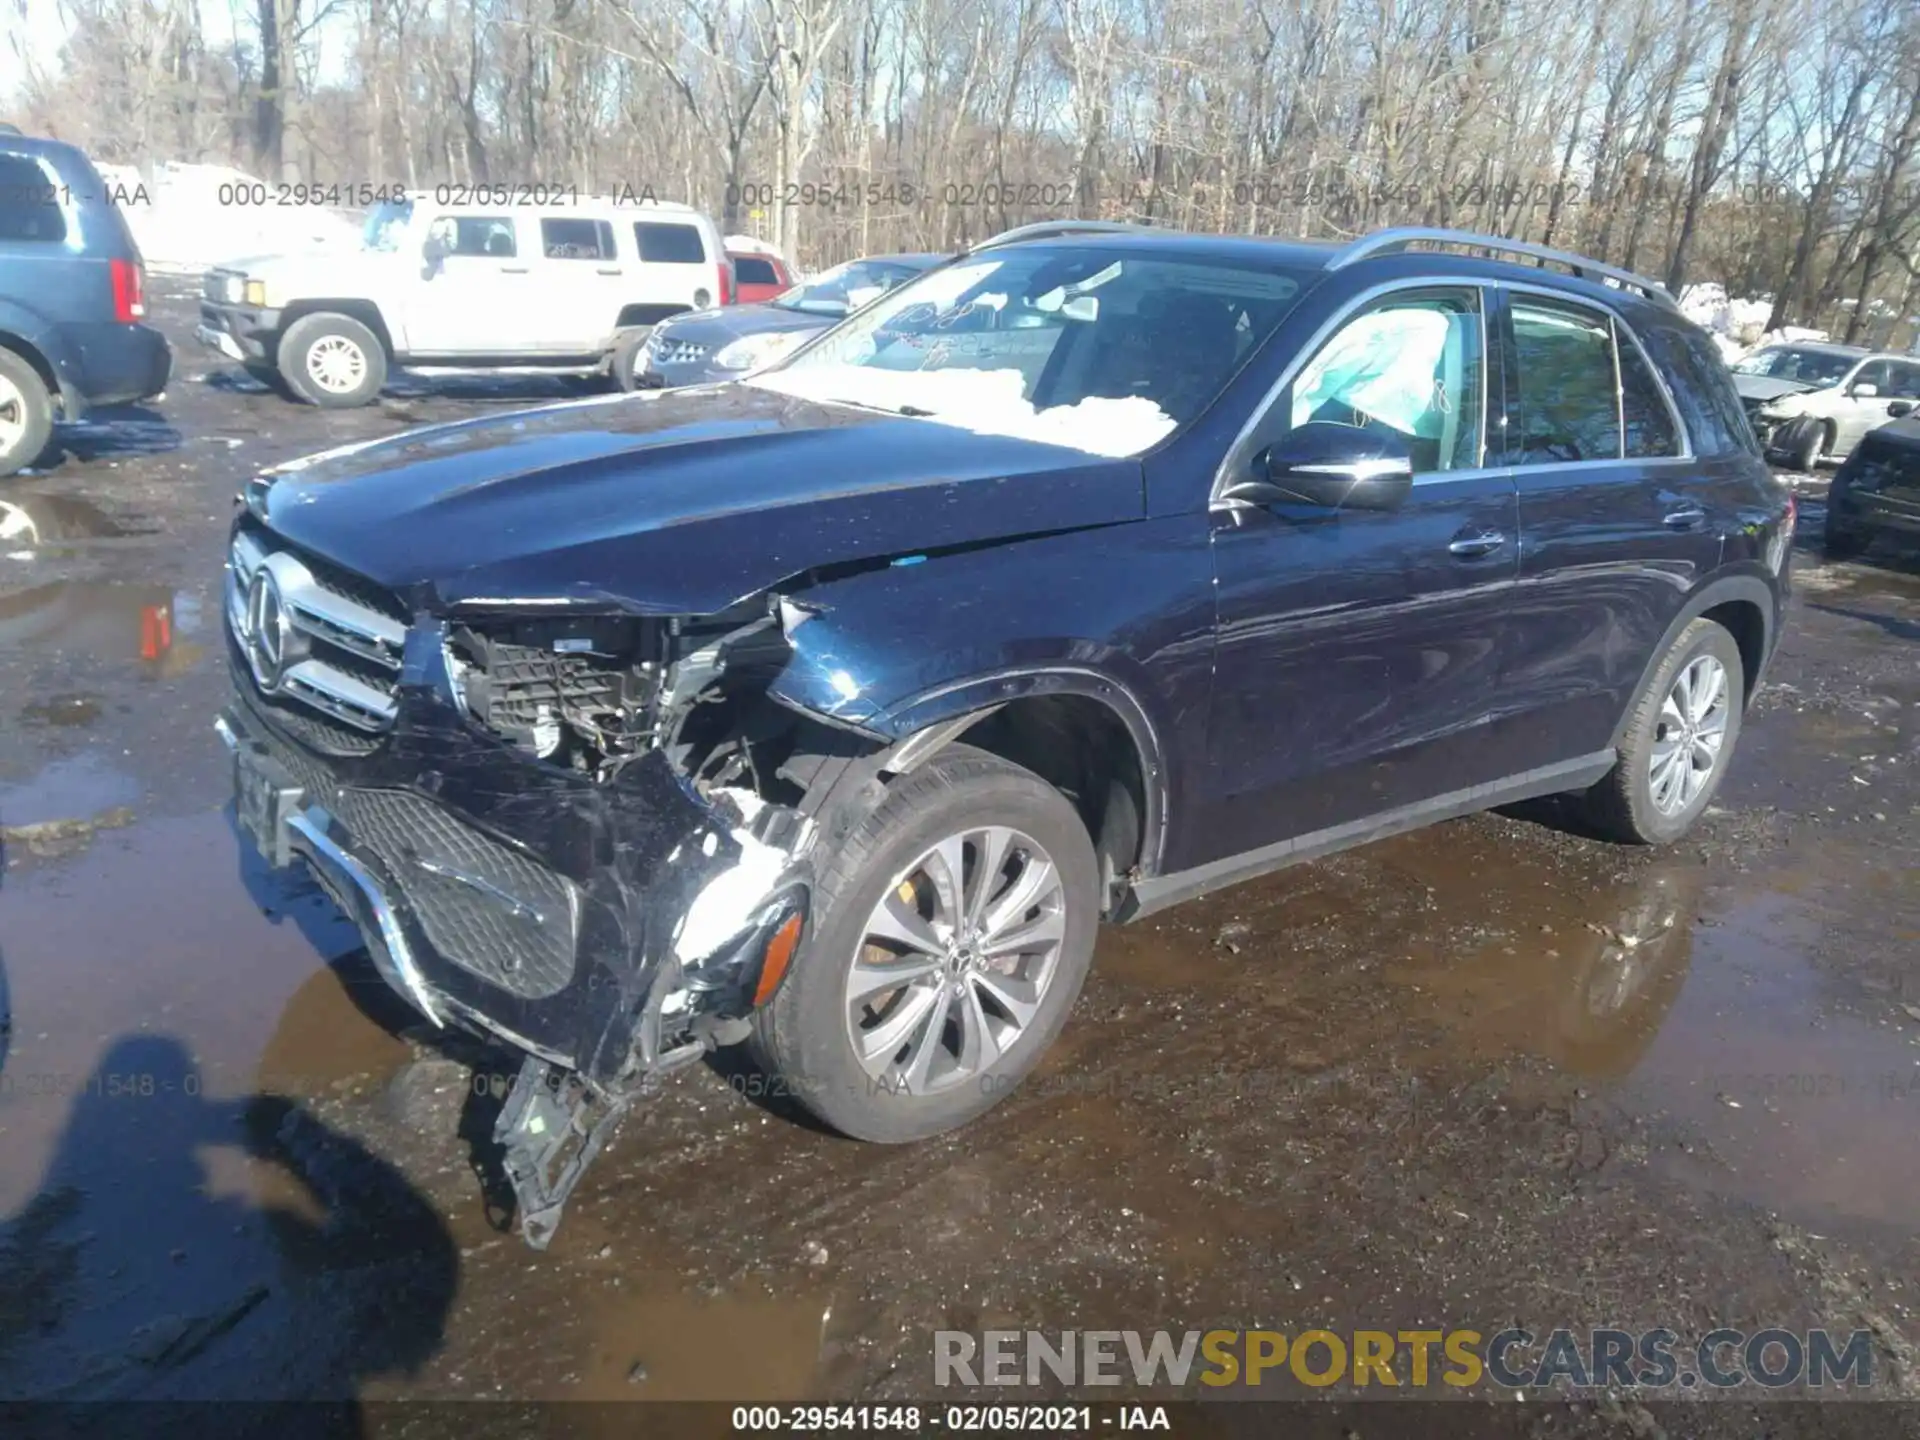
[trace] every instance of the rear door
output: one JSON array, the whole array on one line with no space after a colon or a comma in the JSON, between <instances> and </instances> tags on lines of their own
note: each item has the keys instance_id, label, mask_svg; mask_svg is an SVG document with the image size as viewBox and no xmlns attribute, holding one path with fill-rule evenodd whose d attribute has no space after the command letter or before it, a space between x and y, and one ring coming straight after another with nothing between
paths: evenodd
<instances>
[{"instance_id":1,"label":"rear door","mask_svg":"<svg viewBox=\"0 0 1920 1440\"><path fill-rule=\"evenodd\" d=\"M1512 477L1484 460L1489 367L1481 286L1416 285L1365 303L1340 320L1276 398L1257 435L1262 447L1307 420L1362 424L1377 420L1414 437L1415 481L1404 506L1392 512L1337 511L1299 505L1215 507L1213 525L1219 627L1210 737L1214 818L1208 858L1218 858L1309 835L1480 784L1507 774L1507 759L1488 743L1487 720L1496 712L1505 633L1516 573L1517 508Z\"/></svg>"},{"instance_id":2,"label":"rear door","mask_svg":"<svg viewBox=\"0 0 1920 1440\"><path fill-rule=\"evenodd\" d=\"M1500 686L1511 708L1500 724L1501 748L1519 770L1604 751L1645 665L1693 585L1719 564L1725 531L1738 525L1736 479L1694 456L1663 380L1621 317L1550 291L1503 286L1496 327L1506 358L1509 422L1505 455L1517 484L1520 534L1519 583L1510 603L1515 639Z\"/></svg>"},{"instance_id":3,"label":"rear door","mask_svg":"<svg viewBox=\"0 0 1920 1440\"><path fill-rule=\"evenodd\" d=\"M633 263L618 252L615 227L610 220L579 216L540 215L537 219L540 251L535 273L542 307L529 336L538 352L555 357L596 355L609 346L632 280Z\"/></svg>"}]
</instances>

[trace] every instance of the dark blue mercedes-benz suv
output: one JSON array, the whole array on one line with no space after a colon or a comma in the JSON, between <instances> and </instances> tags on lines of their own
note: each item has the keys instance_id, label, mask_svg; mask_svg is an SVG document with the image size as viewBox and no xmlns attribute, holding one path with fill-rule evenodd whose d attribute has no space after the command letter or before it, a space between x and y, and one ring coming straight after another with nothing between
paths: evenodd
<instances>
[{"instance_id":1,"label":"dark blue mercedes-benz suv","mask_svg":"<svg viewBox=\"0 0 1920 1440\"><path fill-rule=\"evenodd\" d=\"M580 1170L648 1078L717 1046L744 1043L785 1090L849 1135L903 1142L977 1116L1030 1070L1065 1021L1091 961L1097 929L1279 866L1526 796L1574 794L1598 828L1627 842L1671 842L1699 819L1724 775L1780 626L1795 506L1764 464L1717 352L1656 284L1585 258L1456 231L1386 231L1341 248L1066 222L1002 235L878 299L753 379L649 395L617 396L442 426L293 463L249 484L233 530L226 604L237 695L219 727L234 751L240 825L273 863L305 862L359 921L385 977L429 1019L507 1041L525 1056L499 1126L528 1238L543 1245Z\"/></svg>"}]
</instances>

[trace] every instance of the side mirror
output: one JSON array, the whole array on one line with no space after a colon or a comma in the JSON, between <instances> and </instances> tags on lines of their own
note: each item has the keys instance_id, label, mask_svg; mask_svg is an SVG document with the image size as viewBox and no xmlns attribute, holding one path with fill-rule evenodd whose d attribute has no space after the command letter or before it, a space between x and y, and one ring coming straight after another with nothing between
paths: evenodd
<instances>
[{"instance_id":1,"label":"side mirror","mask_svg":"<svg viewBox=\"0 0 1920 1440\"><path fill-rule=\"evenodd\" d=\"M1380 427L1366 428L1312 421L1283 435L1261 456L1255 477L1230 485L1222 498L1258 505L1291 504L1325 508L1382 511L1397 509L1411 489L1413 469L1408 437Z\"/></svg>"},{"instance_id":2,"label":"side mirror","mask_svg":"<svg viewBox=\"0 0 1920 1440\"><path fill-rule=\"evenodd\" d=\"M1886 413L1892 418L1897 419L1906 417L1915 410L1915 401L1898 399L1890 402L1886 408Z\"/></svg>"},{"instance_id":3,"label":"side mirror","mask_svg":"<svg viewBox=\"0 0 1920 1440\"><path fill-rule=\"evenodd\" d=\"M450 252L449 247L444 237L437 234L429 234L424 241L422 247L422 255L429 273L438 270Z\"/></svg>"},{"instance_id":4,"label":"side mirror","mask_svg":"<svg viewBox=\"0 0 1920 1440\"><path fill-rule=\"evenodd\" d=\"M1853 398L1864 399L1877 397L1879 393L1878 386L1871 382L1860 382L1851 387L1849 393Z\"/></svg>"}]
</instances>

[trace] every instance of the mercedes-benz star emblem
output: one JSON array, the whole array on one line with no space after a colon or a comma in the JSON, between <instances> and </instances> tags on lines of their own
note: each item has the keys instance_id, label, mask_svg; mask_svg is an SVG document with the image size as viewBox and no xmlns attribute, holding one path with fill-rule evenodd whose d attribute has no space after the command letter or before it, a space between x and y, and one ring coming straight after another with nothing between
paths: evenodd
<instances>
[{"instance_id":1,"label":"mercedes-benz star emblem","mask_svg":"<svg viewBox=\"0 0 1920 1440\"><path fill-rule=\"evenodd\" d=\"M281 598L278 585L269 567L263 564L255 571L250 584L247 601L247 654L256 679L262 690L271 692L278 688L287 670L298 659L301 639Z\"/></svg>"}]
</instances>

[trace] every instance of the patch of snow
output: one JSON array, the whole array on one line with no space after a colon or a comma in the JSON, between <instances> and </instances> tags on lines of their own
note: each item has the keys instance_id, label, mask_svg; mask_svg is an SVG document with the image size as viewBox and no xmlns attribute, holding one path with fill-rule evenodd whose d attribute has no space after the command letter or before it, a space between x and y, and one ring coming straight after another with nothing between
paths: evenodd
<instances>
[{"instance_id":1,"label":"patch of snow","mask_svg":"<svg viewBox=\"0 0 1920 1440\"><path fill-rule=\"evenodd\" d=\"M1720 340L1730 341L1744 348L1759 343L1762 329L1772 312L1773 298L1769 296L1729 298L1724 287L1718 283L1704 282L1685 287L1677 301L1682 313Z\"/></svg>"},{"instance_id":2,"label":"patch of snow","mask_svg":"<svg viewBox=\"0 0 1920 1440\"><path fill-rule=\"evenodd\" d=\"M1177 422L1145 397L1088 397L1075 404L1038 409L1024 395L1025 377L1016 369L983 370L956 368L895 371L860 365L820 364L751 377L743 383L818 402L850 402L898 412L904 408L930 412L925 419L976 433L1026 439L1115 458L1138 454L1171 433Z\"/></svg>"},{"instance_id":3,"label":"patch of snow","mask_svg":"<svg viewBox=\"0 0 1920 1440\"><path fill-rule=\"evenodd\" d=\"M239 170L224 166L160 162L144 172L134 167L105 164L98 166L112 193L123 198L122 210L150 274L192 275L243 256L310 250L358 249L361 233L359 221L347 211L307 204L278 204L278 190Z\"/></svg>"}]
</instances>

